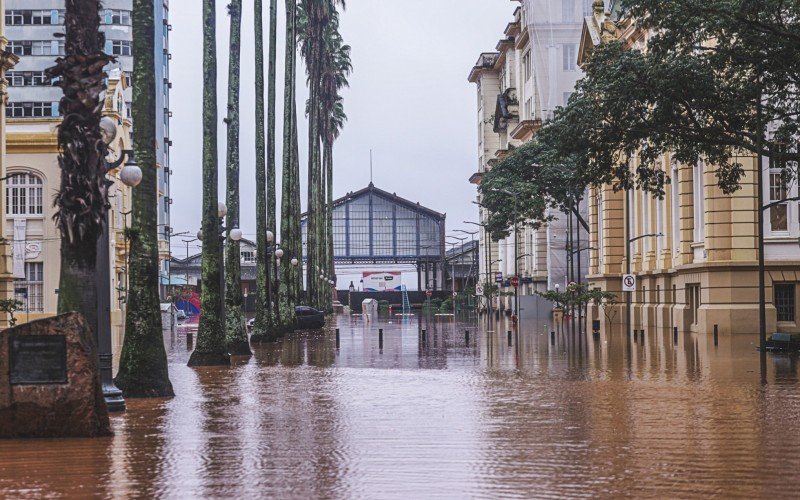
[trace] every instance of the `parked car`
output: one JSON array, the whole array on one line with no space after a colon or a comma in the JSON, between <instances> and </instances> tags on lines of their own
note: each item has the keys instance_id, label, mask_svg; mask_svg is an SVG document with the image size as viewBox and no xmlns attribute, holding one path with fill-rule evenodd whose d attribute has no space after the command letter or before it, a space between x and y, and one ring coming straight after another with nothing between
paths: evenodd
<instances>
[{"instance_id":1,"label":"parked car","mask_svg":"<svg viewBox=\"0 0 800 500\"><path fill-rule=\"evenodd\" d=\"M180 309L178 309L176 315L176 319L179 321L184 321L187 319L187 315L185 311Z\"/></svg>"},{"instance_id":2,"label":"parked car","mask_svg":"<svg viewBox=\"0 0 800 500\"><path fill-rule=\"evenodd\" d=\"M324 327L325 323L324 313L309 306L296 306L295 311L297 321L299 329L319 329ZM255 318L251 318L247 323L248 332L253 330Z\"/></svg>"}]
</instances>

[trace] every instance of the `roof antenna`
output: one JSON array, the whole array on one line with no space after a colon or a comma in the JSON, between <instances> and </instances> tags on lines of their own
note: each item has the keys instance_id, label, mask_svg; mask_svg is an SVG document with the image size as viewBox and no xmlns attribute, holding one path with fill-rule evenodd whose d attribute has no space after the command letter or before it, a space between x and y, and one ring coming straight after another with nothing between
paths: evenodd
<instances>
[{"instance_id":1,"label":"roof antenna","mask_svg":"<svg viewBox=\"0 0 800 500\"><path fill-rule=\"evenodd\" d=\"M370 149L370 186L374 185L373 184L373 151L374 150Z\"/></svg>"}]
</instances>

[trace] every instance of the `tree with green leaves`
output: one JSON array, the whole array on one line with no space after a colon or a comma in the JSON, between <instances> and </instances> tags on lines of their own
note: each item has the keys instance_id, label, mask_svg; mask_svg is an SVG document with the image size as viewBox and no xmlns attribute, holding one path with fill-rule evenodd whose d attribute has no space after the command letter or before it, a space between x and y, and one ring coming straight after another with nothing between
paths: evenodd
<instances>
[{"instance_id":1,"label":"tree with green leaves","mask_svg":"<svg viewBox=\"0 0 800 500\"><path fill-rule=\"evenodd\" d=\"M59 85L63 92L60 102L60 114L64 117L58 129L59 165L61 172L60 188L55 197L56 212L54 218L61 235L61 258L58 313L77 312L83 314L89 324L97 329L97 304L98 300L96 283L97 261L97 244L106 223L109 182L106 178L106 146L101 136L100 122L103 107L101 97L106 88L104 66L113 59L104 53L104 34L100 31L99 2L95 0L68 0L65 6L65 56L57 58L55 66L48 70L49 76L59 78Z\"/></svg>"},{"instance_id":2,"label":"tree with green leaves","mask_svg":"<svg viewBox=\"0 0 800 500\"><path fill-rule=\"evenodd\" d=\"M222 242L220 236L222 221L219 215L218 186L218 170L217 127L218 123L216 76L217 71L216 58L216 25L215 0L203 0L202 6L203 14L203 168L202 227L201 232L203 237L201 277L202 281L201 310L196 346L189 360L189 366L210 366L231 364L225 337L225 316L221 313L224 306L221 279Z\"/></svg>"},{"instance_id":3,"label":"tree with green leaves","mask_svg":"<svg viewBox=\"0 0 800 500\"><path fill-rule=\"evenodd\" d=\"M256 301L256 313L251 340L256 343L265 342L272 342L277 340L276 322L269 299L269 270L270 262L267 237L268 225L268 215L271 211L268 204L267 186L266 141L265 137L264 62L263 22L263 0L255 0L255 27L256 49L255 53L256 71L255 81L256 91L256 107L255 112L256 128L256 245L257 274L256 279L257 294Z\"/></svg>"},{"instance_id":4,"label":"tree with green leaves","mask_svg":"<svg viewBox=\"0 0 800 500\"><path fill-rule=\"evenodd\" d=\"M228 9L230 20L230 48L227 115L225 122L227 126L227 167L226 178L227 188L226 204L228 209L227 220L227 232L225 264L226 278L225 294L226 328L226 343L230 355L252 355L246 329L241 282L241 256L240 241L231 238L231 231L240 227L240 173L239 150L240 119L239 114L241 35L242 0L231 0Z\"/></svg>"},{"instance_id":5,"label":"tree with green leaves","mask_svg":"<svg viewBox=\"0 0 800 500\"><path fill-rule=\"evenodd\" d=\"M158 218L158 200L156 150L156 101L155 57L152 49L156 32L153 0L134 0L132 19L134 68L137 83L133 86L132 117L134 122L133 137L135 155L143 174L141 183L132 193L132 223L128 233L130 241L128 264L129 282L125 323L125 334L119 368L115 383L123 392L125 397L162 397L175 395L169 378L167 357L164 344L159 292L159 257L157 232Z\"/></svg>"}]
</instances>

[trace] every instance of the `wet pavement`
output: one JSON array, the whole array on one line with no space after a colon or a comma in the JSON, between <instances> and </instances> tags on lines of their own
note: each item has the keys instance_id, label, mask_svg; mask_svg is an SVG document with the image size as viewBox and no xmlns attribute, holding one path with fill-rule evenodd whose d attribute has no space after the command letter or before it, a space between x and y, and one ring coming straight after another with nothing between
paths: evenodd
<instances>
[{"instance_id":1,"label":"wet pavement","mask_svg":"<svg viewBox=\"0 0 800 500\"><path fill-rule=\"evenodd\" d=\"M478 319L454 321L450 318L382 319L367 323L360 317L337 316L326 331L293 334L277 344L255 348L253 358L237 359L233 367L192 369L185 366L190 353L185 328L167 337L171 375L177 397L170 400L128 400L128 412L112 417L113 439L0 441L0 498L30 497L301 498L626 497L797 497L800 490L800 395L798 358L769 354L763 365L755 348L756 336L721 337L716 347L711 336L680 334L676 345L671 332L649 332L635 343L620 333L597 339L562 333L551 338L544 324L526 323L508 339L508 323L479 326ZM334 328L340 328L340 349L336 348ZM381 350L378 329L385 331Z\"/></svg>"}]
</instances>

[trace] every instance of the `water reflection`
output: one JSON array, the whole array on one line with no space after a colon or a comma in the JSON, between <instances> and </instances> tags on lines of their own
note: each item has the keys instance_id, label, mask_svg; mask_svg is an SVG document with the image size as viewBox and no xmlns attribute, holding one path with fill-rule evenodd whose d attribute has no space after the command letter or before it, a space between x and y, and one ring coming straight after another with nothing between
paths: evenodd
<instances>
[{"instance_id":1,"label":"water reflection","mask_svg":"<svg viewBox=\"0 0 800 500\"><path fill-rule=\"evenodd\" d=\"M0 442L0 497L44 496L243 497L328 497L515 496L795 496L800 482L791 472L800 464L800 404L797 356L769 355L762 367L753 336L721 337L717 346L710 336L654 330L632 336L617 331L598 337L573 334L570 328L559 328L553 336L547 322L526 322L519 329L508 323L433 317L385 318L367 323L361 316L340 316L324 331L295 333L274 344L255 346L253 358L237 358L230 368L187 369L191 323L166 337L176 398L169 400L130 400L127 414L113 416L114 438L92 440ZM340 330L340 347L336 348L335 329Z\"/></svg>"}]
</instances>

